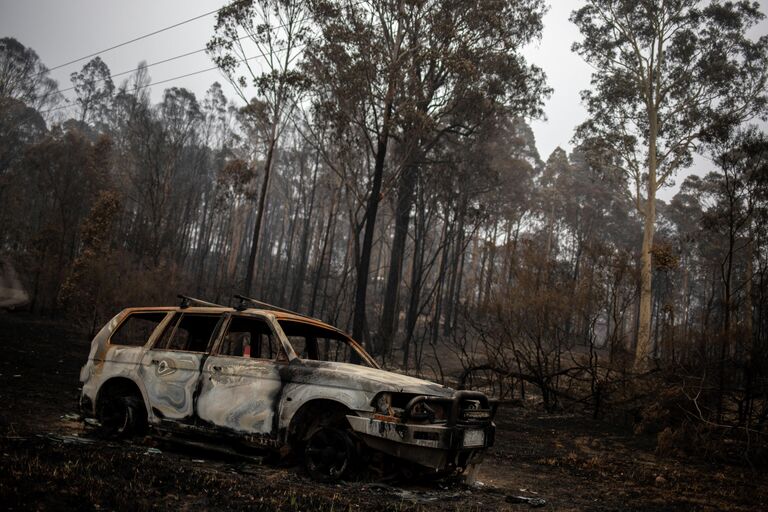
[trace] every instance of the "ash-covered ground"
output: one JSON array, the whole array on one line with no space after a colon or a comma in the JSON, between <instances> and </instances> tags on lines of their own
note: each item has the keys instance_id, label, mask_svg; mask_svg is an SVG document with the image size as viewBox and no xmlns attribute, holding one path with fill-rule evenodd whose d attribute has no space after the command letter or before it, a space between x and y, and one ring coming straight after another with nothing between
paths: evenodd
<instances>
[{"instance_id":1,"label":"ash-covered ground","mask_svg":"<svg viewBox=\"0 0 768 512\"><path fill-rule=\"evenodd\" d=\"M535 407L501 407L498 414L496 444L481 467L475 485L468 486L452 481L435 482L357 481L334 485L317 483L309 479L299 467L256 457L233 457L206 450L183 447L149 437L129 442L110 442L94 438L77 418L78 374L88 354L90 339L60 322L42 320L23 313L0 313L0 454L0 506L9 510L365 510L527 510L544 502L542 509L567 511L652 510L764 510L768 501L768 477L743 466L716 465L695 459L670 458L656 453L654 438L633 435L631 430L571 414L546 415Z\"/></svg>"}]
</instances>

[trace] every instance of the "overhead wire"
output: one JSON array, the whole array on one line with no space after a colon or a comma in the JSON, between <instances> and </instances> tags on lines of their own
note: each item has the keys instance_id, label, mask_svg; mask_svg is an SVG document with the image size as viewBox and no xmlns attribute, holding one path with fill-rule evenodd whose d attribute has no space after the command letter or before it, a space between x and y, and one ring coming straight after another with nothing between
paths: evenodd
<instances>
[{"instance_id":1,"label":"overhead wire","mask_svg":"<svg viewBox=\"0 0 768 512\"><path fill-rule=\"evenodd\" d=\"M226 5L220 8L194 17L138 37L132 39L97 52L92 53L84 56L56 66L49 68L39 74L43 74L67 66L112 50L155 35L218 12L226 7ZM168 62L191 55L205 51L206 47L150 64L144 67L150 67ZM124 75L138 70L139 68L134 69L111 75L110 78ZM271 31L287 27L288 22L268 28ZM361 1L351 4L352 8L360 5L364 2ZM237 38L237 42L250 36L250 35L245 35ZM70 87L57 92L65 92L74 89L74 87Z\"/></svg>"},{"instance_id":2,"label":"overhead wire","mask_svg":"<svg viewBox=\"0 0 768 512\"><path fill-rule=\"evenodd\" d=\"M47 71L52 71L81 61L93 57L97 56L102 54L138 41L178 27L199 19L206 17L212 14L217 13L227 6L225 6L185 20L163 28L129 40L112 46L105 49L66 62L48 69Z\"/></svg>"},{"instance_id":3,"label":"overhead wire","mask_svg":"<svg viewBox=\"0 0 768 512\"><path fill-rule=\"evenodd\" d=\"M167 83L176 80L200 74L212 71L216 69L219 69L217 65L212 67L192 72L166 79L135 87L129 90L125 90L126 93L132 93L156 85ZM42 114L48 113L77 106L74 102L69 104L57 106L40 112ZM257 57L251 57L248 59L241 60L241 62L252 59Z\"/></svg>"},{"instance_id":4,"label":"overhead wire","mask_svg":"<svg viewBox=\"0 0 768 512\"><path fill-rule=\"evenodd\" d=\"M145 69L170 62L206 51L208 47L202 48L154 62L142 65L132 69L109 75L109 77L95 80L94 83L104 82L107 78L112 79L132 73L144 68ZM75 89L75 86L71 86L64 89L57 89L57 93L63 93ZM248 34L237 38L237 42L250 36ZM281 28L280 25L272 28L274 29Z\"/></svg>"},{"instance_id":5,"label":"overhead wire","mask_svg":"<svg viewBox=\"0 0 768 512\"><path fill-rule=\"evenodd\" d=\"M125 90L126 93L131 93L157 85L166 83L215 70L220 68L217 65L212 67L203 69L154 82L133 88L129 90ZM44 114L77 106L77 103L69 103L69 104L57 106L40 112L42 114ZM263 58L262 54L242 59L238 59L239 63L250 61L259 58ZM306 46L306 44L302 45L298 45L293 48L297 49L302 48ZM276 51L281 51L286 49L286 47L276 49Z\"/></svg>"},{"instance_id":6,"label":"overhead wire","mask_svg":"<svg viewBox=\"0 0 768 512\"><path fill-rule=\"evenodd\" d=\"M129 74L137 71L143 68L149 68L158 65L170 62L208 50L208 47L204 47L199 49L168 58L118 73L110 74L108 78L111 79ZM57 89L57 93L63 93L75 89L75 86L71 86L64 89ZM288 24L283 24L268 28L271 31L286 27ZM236 41L240 41L252 36L247 34L237 38ZM99 83L105 81L107 78L95 80L95 83ZM69 64L77 62L84 59L77 59L79 60L71 61ZM51 69L52 70L67 65L65 64ZM99 54L95 53L90 55L91 57ZM278 49L279 52L282 49Z\"/></svg>"},{"instance_id":7,"label":"overhead wire","mask_svg":"<svg viewBox=\"0 0 768 512\"><path fill-rule=\"evenodd\" d=\"M48 69L40 74L55 70L81 61L129 44L175 28L218 12L226 7L226 5L220 8L208 12L188 19L110 47L67 62ZM109 79L129 74L137 71L143 68L148 68L173 61L202 52L207 50L207 47L199 49L138 67L133 69L114 74L110 74ZM215 66L208 68L160 81L151 83L139 88L129 91L133 92L152 85L156 85L191 76L211 71L219 67ZM41 112L46 113L58 110L69 108L76 105L73 103L52 108ZM57 93L63 93L75 89L75 85L64 89L57 89ZM268 28L271 31L286 27L289 24L283 24ZM239 59L239 62L245 62L251 60L256 57L252 57L244 59ZM249 35L245 35L238 38L237 41L250 37ZM363 1L352 3L352 7L360 5ZM96 83L105 81L107 78L96 80ZM295 48L305 47L306 45L299 45ZM281 51L286 48L280 48L276 51Z\"/></svg>"},{"instance_id":8,"label":"overhead wire","mask_svg":"<svg viewBox=\"0 0 768 512\"><path fill-rule=\"evenodd\" d=\"M202 52L206 50L206 48L201 48L203 49L196 50L148 64L129 70L114 74L110 74L108 78L111 79L129 74L137 71L143 68L149 68L158 65L163 64ZM70 87L58 90L59 93L63 93L75 89L75 85ZM93 81L96 83L104 82L107 78L104 78Z\"/></svg>"}]
</instances>

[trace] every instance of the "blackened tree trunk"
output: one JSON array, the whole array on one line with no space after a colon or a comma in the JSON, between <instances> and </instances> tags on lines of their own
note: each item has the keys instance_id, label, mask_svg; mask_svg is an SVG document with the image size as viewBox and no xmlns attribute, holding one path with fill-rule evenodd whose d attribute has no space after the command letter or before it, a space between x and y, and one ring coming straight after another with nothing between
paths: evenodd
<instances>
[{"instance_id":1,"label":"blackened tree trunk","mask_svg":"<svg viewBox=\"0 0 768 512\"><path fill-rule=\"evenodd\" d=\"M395 215L395 225L386 290L384 296L379 345L381 355L387 357L391 351L394 336L397 331L397 310L399 291L402 274L402 269L411 211L414 195L414 190L418 169L417 164L413 163L406 166L399 184Z\"/></svg>"},{"instance_id":2,"label":"blackened tree trunk","mask_svg":"<svg viewBox=\"0 0 768 512\"><path fill-rule=\"evenodd\" d=\"M365 224L364 233L357 270L354 304L352 335L355 340L364 344L364 337L366 326L366 301L369 272L376 218L381 197L381 191L386 154L390 133L390 119L392 113L395 89L395 84L390 82L386 99L381 131L378 137L371 191L368 198L365 216Z\"/></svg>"},{"instance_id":3,"label":"blackened tree trunk","mask_svg":"<svg viewBox=\"0 0 768 512\"><path fill-rule=\"evenodd\" d=\"M290 301L291 307L295 310L299 309L304 287L304 283L308 261L309 249L309 241L311 237L311 231L315 198L316 185L318 169L318 161L319 155L316 154L311 185L309 204L305 214L299 252L299 261Z\"/></svg>"},{"instance_id":4,"label":"blackened tree trunk","mask_svg":"<svg viewBox=\"0 0 768 512\"><path fill-rule=\"evenodd\" d=\"M446 316L443 331L445 335L451 334L456 305L458 298L458 292L460 288L458 284L463 258L464 248L464 234L466 207L466 204L461 204L459 207L458 218L458 226L454 235L455 239L453 259L451 267L451 274L446 303Z\"/></svg>"},{"instance_id":5,"label":"blackened tree trunk","mask_svg":"<svg viewBox=\"0 0 768 512\"><path fill-rule=\"evenodd\" d=\"M420 312L421 291L424 273L425 235L426 237L426 217L423 206L417 218L414 241L414 251L412 264L411 281L411 287L406 318L406 333L403 346L403 367L407 372L409 361L409 355L411 343Z\"/></svg>"},{"instance_id":6,"label":"blackened tree trunk","mask_svg":"<svg viewBox=\"0 0 768 512\"><path fill-rule=\"evenodd\" d=\"M333 249L333 241L330 233L335 232L336 211L336 206L340 203L342 187L339 187L336 198L331 204L328 219L326 226L321 250L316 267L316 272L314 278L310 304L309 309L309 315L314 317L320 283L323 273L324 263L326 258L326 254L330 254L329 259L329 268Z\"/></svg>"},{"instance_id":7,"label":"blackened tree trunk","mask_svg":"<svg viewBox=\"0 0 768 512\"><path fill-rule=\"evenodd\" d=\"M251 295L253 288L253 280L255 263L259 248L259 241L262 223L266 202L273 157L277 139L276 135L277 125L273 125L273 135L268 148L266 161L264 166L265 174L260 193L258 206L256 220L252 237L252 241L248 263L244 288L246 295Z\"/></svg>"}]
</instances>

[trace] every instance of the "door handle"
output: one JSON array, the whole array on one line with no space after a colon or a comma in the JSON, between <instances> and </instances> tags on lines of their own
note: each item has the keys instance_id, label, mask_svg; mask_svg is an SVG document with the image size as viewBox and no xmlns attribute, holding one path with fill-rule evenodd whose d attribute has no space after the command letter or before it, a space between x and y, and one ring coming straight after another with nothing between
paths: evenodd
<instances>
[{"instance_id":1,"label":"door handle","mask_svg":"<svg viewBox=\"0 0 768 512\"><path fill-rule=\"evenodd\" d=\"M157 373L159 376L163 376L176 372L176 367L172 362L170 363L166 360L156 360L151 360L151 364L157 367Z\"/></svg>"},{"instance_id":2,"label":"door handle","mask_svg":"<svg viewBox=\"0 0 768 512\"><path fill-rule=\"evenodd\" d=\"M220 366L212 366L212 371L216 372L220 372L222 371L222 367Z\"/></svg>"}]
</instances>

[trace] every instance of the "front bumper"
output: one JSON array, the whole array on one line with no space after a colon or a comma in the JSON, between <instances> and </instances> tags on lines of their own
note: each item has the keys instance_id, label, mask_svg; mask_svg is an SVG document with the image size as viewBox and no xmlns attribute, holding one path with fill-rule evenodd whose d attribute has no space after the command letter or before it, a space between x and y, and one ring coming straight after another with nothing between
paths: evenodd
<instances>
[{"instance_id":1,"label":"front bumper","mask_svg":"<svg viewBox=\"0 0 768 512\"><path fill-rule=\"evenodd\" d=\"M492 413L485 395L460 390L451 398L420 396L414 397L406 407L402 418L394 418L375 414L370 417L346 416L351 427L369 447L399 458L405 459L436 470L463 468L470 464L480 462L487 448L494 444L495 426L491 420ZM449 406L449 418L441 422L422 422L425 418L413 413L416 405L433 402ZM485 420L467 419L467 412L461 408L464 401L478 399L488 412Z\"/></svg>"}]
</instances>

